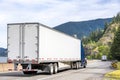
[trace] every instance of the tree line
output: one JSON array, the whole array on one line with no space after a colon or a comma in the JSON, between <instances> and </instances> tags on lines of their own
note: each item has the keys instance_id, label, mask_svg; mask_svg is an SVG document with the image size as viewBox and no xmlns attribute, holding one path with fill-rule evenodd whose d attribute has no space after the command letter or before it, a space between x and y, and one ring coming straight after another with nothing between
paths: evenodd
<instances>
[{"instance_id":1,"label":"tree line","mask_svg":"<svg viewBox=\"0 0 120 80\"><path fill-rule=\"evenodd\" d=\"M107 55L109 59L115 59L120 60L120 13L119 13L114 17L113 17L112 21L109 23L105 23L105 25L104 30L100 29L98 29L94 31L91 33L90 34L88 37L83 37L82 40L85 46L86 45L90 44L91 45L89 49L87 49L85 48L87 53L92 53L91 51L91 47L92 45L92 50L96 48L97 48L98 52L97 54L93 53L93 54L87 54L89 58L95 58L100 59L102 55ZM106 45L104 45L97 43L101 37L105 34L105 32L107 29L111 24L119 24L118 29L117 27L117 31L114 31L115 37L114 35L114 39L111 45L110 46Z\"/></svg>"}]
</instances>

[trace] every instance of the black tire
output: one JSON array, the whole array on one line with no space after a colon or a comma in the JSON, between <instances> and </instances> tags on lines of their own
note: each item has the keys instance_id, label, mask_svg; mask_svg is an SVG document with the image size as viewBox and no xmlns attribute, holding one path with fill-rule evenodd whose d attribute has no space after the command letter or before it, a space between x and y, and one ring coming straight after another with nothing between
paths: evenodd
<instances>
[{"instance_id":1,"label":"black tire","mask_svg":"<svg viewBox=\"0 0 120 80\"><path fill-rule=\"evenodd\" d=\"M76 69L79 69L79 62L76 62Z\"/></svg>"},{"instance_id":2,"label":"black tire","mask_svg":"<svg viewBox=\"0 0 120 80\"><path fill-rule=\"evenodd\" d=\"M70 66L71 64L71 69L75 68L73 66L73 62L71 62Z\"/></svg>"},{"instance_id":3,"label":"black tire","mask_svg":"<svg viewBox=\"0 0 120 80\"><path fill-rule=\"evenodd\" d=\"M83 66L83 68L86 68L87 63L85 62Z\"/></svg>"},{"instance_id":4,"label":"black tire","mask_svg":"<svg viewBox=\"0 0 120 80\"><path fill-rule=\"evenodd\" d=\"M37 74L37 71L23 71L24 74Z\"/></svg>"},{"instance_id":5,"label":"black tire","mask_svg":"<svg viewBox=\"0 0 120 80\"><path fill-rule=\"evenodd\" d=\"M55 75L58 71L58 68L57 63L54 63L53 67L54 67L53 72Z\"/></svg>"},{"instance_id":6,"label":"black tire","mask_svg":"<svg viewBox=\"0 0 120 80\"><path fill-rule=\"evenodd\" d=\"M86 65L84 65L83 68L86 68Z\"/></svg>"},{"instance_id":7,"label":"black tire","mask_svg":"<svg viewBox=\"0 0 120 80\"><path fill-rule=\"evenodd\" d=\"M50 76L51 75L52 75L54 71L54 69L53 64L49 64L48 67Z\"/></svg>"}]
</instances>

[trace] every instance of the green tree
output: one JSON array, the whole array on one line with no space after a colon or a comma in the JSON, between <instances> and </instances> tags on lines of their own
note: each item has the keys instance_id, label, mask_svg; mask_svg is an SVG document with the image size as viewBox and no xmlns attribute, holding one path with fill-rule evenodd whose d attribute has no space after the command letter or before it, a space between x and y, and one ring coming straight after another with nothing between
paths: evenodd
<instances>
[{"instance_id":1,"label":"green tree","mask_svg":"<svg viewBox=\"0 0 120 80\"><path fill-rule=\"evenodd\" d=\"M83 37L82 40L83 43L86 44L93 42L97 42L102 36L103 34L103 30L99 29L96 30L90 33L89 37Z\"/></svg>"},{"instance_id":2,"label":"green tree","mask_svg":"<svg viewBox=\"0 0 120 80\"><path fill-rule=\"evenodd\" d=\"M104 55L108 55L109 51L109 47L107 46L102 46L104 45L98 47L99 54L100 53Z\"/></svg>"},{"instance_id":3,"label":"green tree","mask_svg":"<svg viewBox=\"0 0 120 80\"><path fill-rule=\"evenodd\" d=\"M101 58L103 54L102 53L98 53L96 56L97 59L101 59Z\"/></svg>"},{"instance_id":4,"label":"green tree","mask_svg":"<svg viewBox=\"0 0 120 80\"><path fill-rule=\"evenodd\" d=\"M110 51L110 55L114 58L112 59L116 59L120 61L120 25L118 29L118 30L115 35L114 40L111 47Z\"/></svg>"},{"instance_id":5,"label":"green tree","mask_svg":"<svg viewBox=\"0 0 120 80\"><path fill-rule=\"evenodd\" d=\"M104 34L106 30L109 26L109 23L105 22L104 29Z\"/></svg>"},{"instance_id":6,"label":"green tree","mask_svg":"<svg viewBox=\"0 0 120 80\"><path fill-rule=\"evenodd\" d=\"M120 21L120 12L115 16L114 16L111 23L119 23Z\"/></svg>"}]
</instances>

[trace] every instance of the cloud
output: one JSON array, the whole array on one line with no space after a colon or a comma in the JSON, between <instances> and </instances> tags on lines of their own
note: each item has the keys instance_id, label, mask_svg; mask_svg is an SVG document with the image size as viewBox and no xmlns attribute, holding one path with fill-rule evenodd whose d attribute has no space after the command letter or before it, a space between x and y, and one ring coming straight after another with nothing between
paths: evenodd
<instances>
[{"instance_id":1,"label":"cloud","mask_svg":"<svg viewBox=\"0 0 120 80\"><path fill-rule=\"evenodd\" d=\"M60 24L70 21L80 21L93 19L100 18L112 17L116 15L120 10L119 8L120 2L120 0L51 0L53 1L49 0L0 0L0 43L1 41L0 46L7 47L2 44L5 44L6 46L6 37L5 37L7 33L6 34L7 28L6 28L7 23L24 22L39 22L43 24L47 25L51 27L53 27ZM5 35L2 35L3 34Z\"/></svg>"},{"instance_id":2,"label":"cloud","mask_svg":"<svg viewBox=\"0 0 120 80\"><path fill-rule=\"evenodd\" d=\"M46 0L13 0L5 0L1 3L0 8L1 6L0 13L6 14L4 15L12 17L11 18L10 20L14 22L15 21L34 21L39 21L48 25L52 27L59 24L69 21L76 20L74 21L79 21L91 19L94 19L98 17L111 17L116 14L119 10L119 4L120 6L119 0L86 0L83 1L79 0L65 0L67 1L61 0L52 0L54 1ZM53 20L55 22L50 22ZM88 14L91 13L91 15ZM115 11L112 11L113 10Z\"/></svg>"}]
</instances>

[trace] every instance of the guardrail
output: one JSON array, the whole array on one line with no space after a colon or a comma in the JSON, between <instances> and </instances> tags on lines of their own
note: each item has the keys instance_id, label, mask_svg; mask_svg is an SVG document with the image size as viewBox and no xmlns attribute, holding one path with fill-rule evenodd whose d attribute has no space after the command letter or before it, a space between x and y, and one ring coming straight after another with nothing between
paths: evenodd
<instances>
[{"instance_id":1,"label":"guardrail","mask_svg":"<svg viewBox=\"0 0 120 80\"><path fill-rule=\"evenodd\" d=\"M12 63L0 63L0 72L1 72L14 71L14 64ZM18 69L16 70L20 71L22 68L22 66L18 65Z\"/></svg>"}]
</instances>

